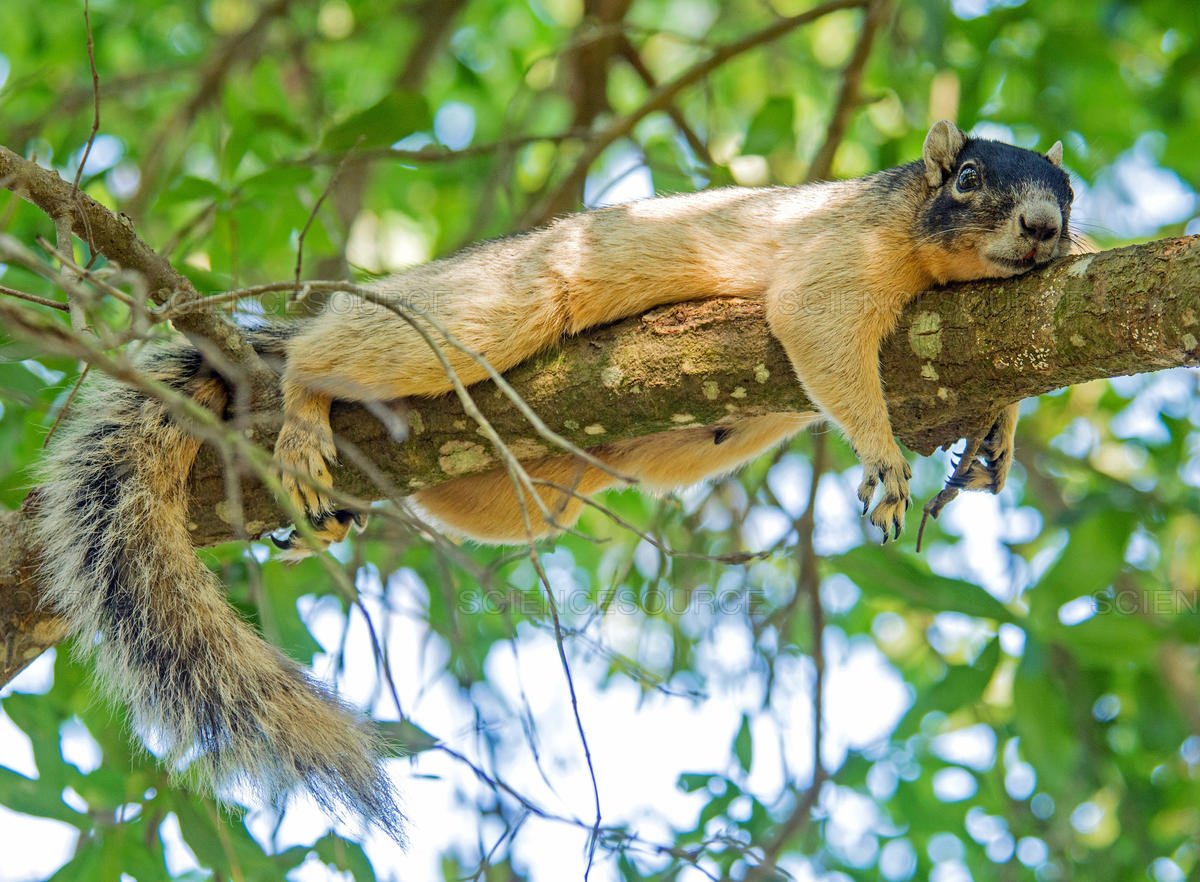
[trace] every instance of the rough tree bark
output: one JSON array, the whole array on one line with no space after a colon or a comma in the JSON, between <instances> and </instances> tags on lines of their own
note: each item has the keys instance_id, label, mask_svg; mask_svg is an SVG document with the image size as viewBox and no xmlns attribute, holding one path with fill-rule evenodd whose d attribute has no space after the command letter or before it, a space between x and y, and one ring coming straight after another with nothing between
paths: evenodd
<instances>
[{"instance_id":1,"label":"rough tree bark","mask_svg":"<svg viewBox=\"0 0 1200 882\"><path fill-rule=\"evenodd\" d=\"M1200 358L1200 238L1194 235L1062 260L1043 270L1010 280L965 285L928 293L907 308L896 332L884 344L881 360L892 421L898 437L914 451L925 455L981 427L1005 404L1083 381L1197 363ZM506 378L552 428L584 447L729 416L808 407L782 350L769 335L757 302L724 300L667 307L585 334L511 371ZM377 418L357 406L337 406L334 430L365 452L399 488L413 489L493 466L498 462L455 397L446 397L410 402L408 413L412 431L406 443L396 445ZM20 511L0 514L0 685L63 635L56 620L38 607L34 552L29 543L29 517ZM191 475L193 535L198 546L232 539L219 456L206 448ZM482 383L471 390L482 411L520 457L538 456L549 449L492 383ZM263 489L248 479L244 484L245 516L250 533L282 525L283 518ZM348 466L334 475L339 486L362 498L380 498L380 491L367 476Z\"/></svg>"}]
</instances>

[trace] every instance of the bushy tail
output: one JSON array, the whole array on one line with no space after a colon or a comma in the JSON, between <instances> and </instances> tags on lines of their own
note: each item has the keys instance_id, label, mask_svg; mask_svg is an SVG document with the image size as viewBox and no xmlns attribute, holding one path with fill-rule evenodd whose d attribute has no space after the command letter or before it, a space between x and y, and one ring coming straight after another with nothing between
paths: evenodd
<instances>
[{"instance_id":1,"label":"bushy tail","mask_svg":"<svg viewBox=\"0 0 1200 882\"><path fill-rule=\"evenodd\" d=\"M173 772L183 769L210 791L243 784L277 806L294 790L304 787L329 811L351 808L399 839L402 818L379 760L375 737L329 691L309 678L299 666L257 635L226 601L217 578L194 554L187 527L186 479L200 444L177 425L162 402L107 379L93 383L54 438L39 499L39 535L46 598L68 621L80 650L93 660L105 691L128 706L133 724ZM142 360L141 370L218 413L226 406L226 386L205 369L196 351L182 346L153 352Z\"/></svg>"}]
</instances>

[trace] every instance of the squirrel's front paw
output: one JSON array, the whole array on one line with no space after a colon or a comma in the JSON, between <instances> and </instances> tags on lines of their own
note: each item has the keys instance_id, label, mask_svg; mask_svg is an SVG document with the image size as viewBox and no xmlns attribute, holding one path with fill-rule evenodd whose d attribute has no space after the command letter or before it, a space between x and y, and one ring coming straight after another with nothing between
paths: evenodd
<instances>
[{"instance_id":1,"label":"squirrel's front paw","mask_svg":"<svg viewBox=\"0 0 1200 882\"><path fill-rule=\"evenodd\" d=\"M897 539L903 527L905 514L911 503L908 481L911 477L911 469L902 456L893 461L879 460L864 460L864 477L858 489L858 498L863 505L863 515L867 513L876 488L882 483L883 493L882 498L871 513L870 522L883 531L883 542L887 543L890 533L892 539Z\"/></svg>"}]
</instances>

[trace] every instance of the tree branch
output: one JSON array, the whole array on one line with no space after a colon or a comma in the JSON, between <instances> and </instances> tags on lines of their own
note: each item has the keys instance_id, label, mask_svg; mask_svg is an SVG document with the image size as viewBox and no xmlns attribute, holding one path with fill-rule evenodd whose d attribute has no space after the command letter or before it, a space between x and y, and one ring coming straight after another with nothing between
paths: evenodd
<instances>
[{"instance_id":1,"label":"tree branch","mask_svg":"<svg viewBox=\"0 0 1200 882\"><path fill-rule=\"evenodd\" d=\"M829 0L825 3L797 15L780 19L768 26L714 50L710 56L655 88L638 108L614 120L590 136L573 168L551 193L528 211L519 225L522 229L538 226L569 206L568 194L579 192L590 168L608 146L632 133L637 123L650 114L668 108L682 91L701 80L733 58L750 50L780 38L791 31L836 11L864 6L870 0Z\"/></svg>"},{"instance_id":2,"label":"tree branch","mask_svg":"<svg viewBox=\"0 0 1200 882\"><path fill-rule=\"evenodd\" d=\"M1004 405L1082 381L1200 363L1200 237L1192 236L1060 260L1050 267L1015 279L970 284L927 293L908 307L880 355L889 408L897 437L924 455L988 424ZM582 335L506 374L515 389L552 428L583 447L730 416L811 408L780 346L770 336L757 301L724 300L668 306ZM413 490L498 464L455 399L446 396L409 402L410 438L396 445L385 426L363 408L339 403L334 412L334 431L371 457L380 471L401 489ZM44 610L37 610L27 515L8 513L0 521L0 684L61 635ZM205 448L190 478L192 535L198 546L233 538L220 456ZM478 384L472 394L489 421L523 458L550 453L509 402L489 384ZM251 534L283 524L269 494L251 480L244 481L245 524ZM380 498L377 483L349 466L333 476L338 488L362 498Z\"/></svg>"},{"instance_id":3,"label":"tree branch","mask_svg":"<svg viewBox=\"0 0 1200 882\"><path fill-rule=\"evenodd\" d=\"M851 57L842 73L840 89L833 113L827 128L826 137L814 156L807 176L809 180L824 180L830 178L835 154L843 139L851 118L863 101L861 94L861 84L865 67L870 58L873 44L879 28L886 23L891 13L892 0L873 0L865 15L859 37Z\"/></svg>"},{"instance_id":4,"label":"tree branch","mask_svg":"<svg viewBox=\"0 0 1200 882\"><path fill-rule=\"evenodd\" d=\"M70 218L72 232L121 267L142 274L152 300L161 305L171 299L179 303L201 298L191 282L136 234L132 223L125 215L118 215L62 179L55 171L44 168L0 145L0 184L39 208L54 220ZM189 337L206 341L217 349L229 364L239 369L258 391L267 385L269 371L234 326L213 311L197 311L181 317L174 324Z\"/></svg>"}]
</instances>

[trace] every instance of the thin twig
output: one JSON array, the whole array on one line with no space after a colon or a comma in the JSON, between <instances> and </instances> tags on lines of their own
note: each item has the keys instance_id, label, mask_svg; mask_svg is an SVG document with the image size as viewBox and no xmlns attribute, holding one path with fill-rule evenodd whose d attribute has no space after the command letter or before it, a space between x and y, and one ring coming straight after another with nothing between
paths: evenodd
<instances>
[{"instance_id":1,"label":"thin twig","mask_svg":"<svg viewBox=\"0 0 1200 882\"><path fill-rule=\"evenodd\" d=\"M73 385L71 390L55 418L42 444L43 450L48 446L62 420L68 412L78 392L91 369L91 364L85 362L79 376Z\"/></svg>"},{"instance_id":2,"label":"thin twig","mask_svg":"<svg viewBox=\"0 0 1200 882\"><path fill-rule=\"evenodd\" d=\"M315 203L298 238L297 253L294 271L294 287L293 298L298 298L300 294L301 276L304 243L306 236L322 205L329 194L333 190L355 150L364 140L365 135L360 135L355 144L345 155L342 160L336 167L328 182Z\"/></svg>"},{"instance_id":3,"label":"thin twig","mask_svg":"<svg viewBox=\"0 0 1200 882\"><path fill-rule=\"evenodd\" d=\"M771 551L755 552L735 552L727 554L713 555L696 552L677 551L619 516L616 512L573 488L542 479L534 478L533 483L540 486L546 486L566 495L577 499L586 506L596 509L620 527L630 532L657 549L667 556L672 558L702 560L733 565L742 565L764 559L770 555Z\"/></svg>"},{"instance_id":4,"label":"thin twig","mask_svg":"<svg viewBox=\"0 0 1200 882\"><path fill-rule=\"evenodd\" d=\"M69 311L70 307L66 303L42 297L0 285L0 294L2 294L24 300L35 304L65 312Z\"/></svg>"},{"instance_id":5,"label":"thin twig","mask_svg":"<svg viewBox=\"0 0 1200 882\"><path fill-rule=\"evenodd\" d=\"M813 743L811 758L813 771L811 783L787 817L775 830L769 842L763 846L763 857L759 863L749 868L744 878L749 881L772 878L779 858L791 839L808 821L827 775L822 764L823 700L825 669L823 642L825 623L824 611L820 596L820 577L813 542L816 520L815 508L820 480L829 467L827 435L813 435L812 474L806 509L795 522L798 538L796 547L799 569L795 595L777 629L778 633L788 633L790 616L799 602L808 601L814 675L812 711Z\"/></svg>"},{"instance_id":6,"label":"thin twig","mask_svg":"<svg viewBox=\"0 0 1200 882\"><path fill-rule=\"evenodd\" d=\"M69 274L68 264L74 264L73 258L65 257L73 251L72 227L74 222L70 211L65 211L52 217L55 228L57 248L46 248L60 258L60 274L65 277ZM64 286L68 296L67 302L72 330L77 334L87 333L87 320L79 288ZM38 242L45 247L49 244L39 237Z\"/></svg>"},{"instance_id":7,"label":"thin twig","mask_svg":"<svg viewBox=\"0 0 1200 882\"><path fill-rule=\"evenodd\" d=\"M458 149L451 149L438 145L432 145L416 149L376 148L357 151L349 163L353 165L384 159L413 163L446 162L477 158L497 153L503 153L541 142L561 143L586 137L586 132L578 129L558 133L516 136ZM340 164L346 161L347 153L310 153L303 156L280 162L283 166Z\"/></svg>"},{"instance_id":8,"label":"thin twig","mask_svg":"<svg viewBox=\"0 0 1200 882\"><path fill-rule=\"evenodd\" d=\"M88 281L105 293L132 309L136 307L135 300L123 291L108 282L93 271L76 263L71 255L71 251L63 248L62 243L53 248L47 240L39 236L35 239L41 247L58 259L63 268L74 272L79 279Z\"/></svg>"},{"instance_id":9,"label":"thin twig","mask_svg":"<svg viewBox=\"0 0 1200 882\"><path fill-rule=\"evenodd\" d=\"M565 650L563 630L556 601L548 577L531 542L529 548L529 558L543 587L554 628L556 646L568 689L576 729L583 749L593 794L595 816L589 839L588 859L584 877L586 882L593 864L595 852L598 845L602 816L598 785L589 744L579 711L578 698L572 674Z\"/></svg>"},{"instance_id":10,"label":"thin twig","mask_svg":"<svg viewBox=\"0 0 1200 882\"><path fill-rule=\"evenodd\" d=\"M93 120L91 130L84 151L77 168L72 187L72 198L77 194L82 173L90 154L100 123L100 86L98 73L95 61L93 35L90 22L89 0L84 0L84 8L83 12L87 39L86 44L92 79L93 105Z\"/></svg>"},{"instance_id":11,"label":"thin twig","mask_svg":"<svg viewBox=\"0 0 1200 882\"><path fill-rule=\"evenodd\" d=\"M5 187L39 208L52 218L68 213L74 214L74 233L95 241L95 249L126 270L143 273L149 296L159 304L174 298L176 302L200 296L190 281L135 233L127 218L119 216L81 191L73 194L71 185L51 169L45 169L0 145L0 179ZM260 359L246 340L219 315L200 311L180 317L176 325L193 339L206 338L224 353L230 363L239 365L253 382L255 390L269 390L275 387L274 375Z\"/></svg>"}]
</instances>

